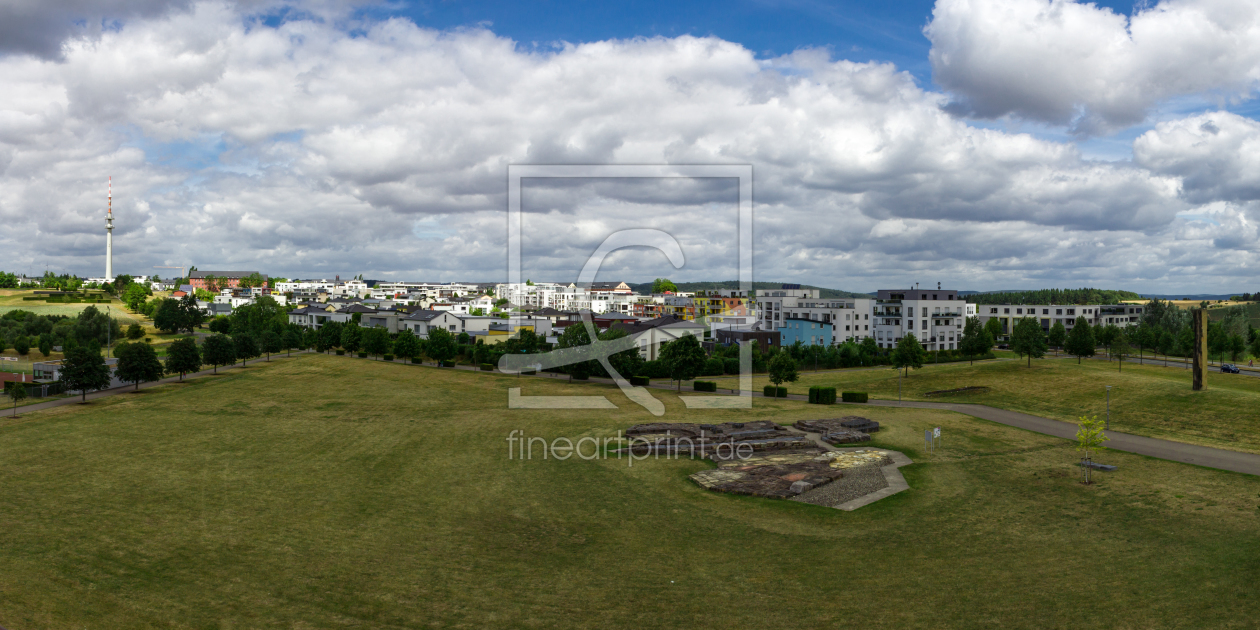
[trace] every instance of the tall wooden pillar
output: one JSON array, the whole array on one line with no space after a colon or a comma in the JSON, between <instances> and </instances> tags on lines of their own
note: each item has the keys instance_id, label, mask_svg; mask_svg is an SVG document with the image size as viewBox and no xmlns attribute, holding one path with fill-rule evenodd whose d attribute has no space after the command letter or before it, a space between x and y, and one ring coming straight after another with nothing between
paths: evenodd
<instances>
[{"instance_id":1,"label":"tall wooden pillar","mask_svg":"<svg viewBox=\"0 0 1260 630\"><path fill-rule=\"evenodd\" d=\"M1206 309L1199 308L1192 310L1193 319L1192 323L1194 334L1193 357L1193 380L1192 389L1196 391L1205 389L1208 366L1207 343L1207 327L1208 319Z\"/></svg>"}]
</instances>

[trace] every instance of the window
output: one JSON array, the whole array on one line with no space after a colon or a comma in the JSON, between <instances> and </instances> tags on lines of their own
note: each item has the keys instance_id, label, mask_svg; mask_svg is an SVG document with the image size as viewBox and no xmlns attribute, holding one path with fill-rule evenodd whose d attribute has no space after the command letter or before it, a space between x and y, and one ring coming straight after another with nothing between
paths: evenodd
<instances>
[{"instance_id":1,"label":"window","mask_svg":"<svg viewBox=\"0 0 1260 630\"><path fill-rule=\"evenodd\" d=\"M933 300L937 300L938 299L937 294L932 294L932 298Z\"/></svg>"},{"instance_id":2,"label":"window","mask_svg":"<svg viewBox=\"0 0 1260 630\"><path fill-rule=\"evenodd\" d=\"M1003 311L1004 314L1008 314L1010 313L1010 309L1008 308L1004 308Z\"/></svg>"},{"instance_id":3,"label":"window","mask_svg":"<svg viewBox=\"0 0 1260 630\"><path fill-rule=\"evenodd\" d=\"M1062 315L1063 313L1063 309L1056 309L1056 315Z\"/></svg>"},{"instance_id":4,"label":"window","mask_svg":"<svg viewBox=\"0 0 1260 630\"><path fill-rule=\"evenodd\" d=\"M1067 315L1074 315L1075 313L1075 309L1067 309ZM1089 311L1085 311L1083 312L1087 312Z\"/></svg>"},{"instance_id":5,"label":"window","mask_svg":"<svg viewBox=\"0 0 1260 630\"><path fill-rule=\"evenodd\" d=\"M1049 309L1043 309L1042 312L1043 315L1048 315L1049 313Z\"/></svg>"},{"instance_id":6,"label":"window","mask_svg":"<svg viewBox=\"0 0 1260 630\"><path fill-rule=\"evenodd\" d=\"M864 328L865 330L869 331L869 325L865 325Z\"/></svg>"},{"instance_id":7,"label":"window","mask_svg":"<svg viewBox=\"0 0 1260 630\"><path fill-rule=\"evenodd\" d=\"M926 320L922 320L921 329L926 330L928 327L928 321Z\"/></svg>"},{"instance_id":8,"label":"window","mask_svg":"<svg viewBox=\"0 0 1260 630\"><path fill-rule=\"evenodd\" d=\"M1023 309L1021 308L1017 308L1016 310L1016 314L1023 314Z\"/></svg>"},{"instance_id":9,"label":"window","mask_svg":"<svg viewBox=\"0 0 1260 630\"><path fill-rule=\"evenodd\" d=\"M990 308L990 313L993 314L997 314L998 312L998 310L995 306L994 308Z\"/></svg>"}]
</instances>

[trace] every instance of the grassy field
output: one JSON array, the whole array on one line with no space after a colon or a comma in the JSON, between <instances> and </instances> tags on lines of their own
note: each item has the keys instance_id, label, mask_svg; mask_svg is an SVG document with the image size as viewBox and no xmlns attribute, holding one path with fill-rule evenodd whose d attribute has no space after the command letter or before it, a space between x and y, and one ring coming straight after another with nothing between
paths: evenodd
<instances>
[{"instance_id":1,"label":"grassy field","mask_svg":"<svg viewBox=\"0 0 1260 630\"><path fill-rule=\"evenodd\" d=\"M108 307L112 316L119 320L120 324L125 327L133 323L149 324L148 320L142 316L129 312L121 302L115 299L111 304L51 304L40 301L26 301L22 297L33 296L33 290L0 290L0 315L13 310L21 310L33 312L40 315L60 315L75 317L88 306L94 306L103 311Z\"/></svg>"},{"instance_id":2,"label":"grassy field","mask_svg":"<svg viewBox=\"0 0 1260 630\"><path fill-rule=\"evenodd\" d=\"M1092 487L1081 486L1069 443L947 412L868 408L861 411L884 424L876 445L901 449L918 462L903 469L912 489L854 512L704 492L685 477L707 464L688 460L508 460L505 439L513 428L543 438L605 436L651 417L607 386L453 371L308 354L194 381L0 421L0 626L13 628L634 627L901 628L914 627L1251 627L1260 608L1256 555L1260 479L1117 453L1103 457L1121 468ZM837 413L797 402L757 400L755 409L739 412L687 411L673 393L653 392L667 404L667 420L794 419ZM505 389L519 385L525 395L605 393L619 410L507 410ZM946 448L934 456L918 452L923 428L942 426Z\"/></svg>"},{"instance_id":3,"label":"grassy field","mask_svg":"<svg viewBox=\"0 0 1260 630\"><path fill-rule=\"evenodd\" d=\"M1211 372L1206 390L1197 393L1190 389L1190 371L1181 366L1166 368L1149 358L1147 366L1126 360L1121 372L1116 362L1086 361L1078 365L1076 359L1035 359L1030 369L1025 361L1005 361L928 365L900 381L903 400L925 400L984 404L1072 422L1083 415L1106 415L1106 385L1111 385L1111 428L1128 433L1249 452L1260 451L1260 378ZM899 372L889 369L813 373L804 371L796 383L788 384L788 393L807 394L811 385L835 386L842 391L866 391L874 398L897 400ZM924 393L973 386L990 387L986 393L925 397ZM753 379L756 391L769 382L763 375ZM719 388L730 387L735 379L720 379Z\"/></svg>"}]
</instances>

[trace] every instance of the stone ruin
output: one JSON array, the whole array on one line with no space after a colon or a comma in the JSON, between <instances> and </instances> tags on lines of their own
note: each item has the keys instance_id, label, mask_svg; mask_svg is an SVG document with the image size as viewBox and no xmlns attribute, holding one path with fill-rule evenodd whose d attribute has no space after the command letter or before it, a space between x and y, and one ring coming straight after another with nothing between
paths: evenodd
<instances>
[{"instance_id":1,"label":"stone ruin","mask_svg":"<svg viewBox=\"0 0 1260 630\"><path fill-rule=\"evenodd\" d=\"M799 421L791 429L769 421L711 424L675 423L655 423L636 425L625 432L631 443L620 451L641 455L702 457L714 461L717 468L694 473L689 477L700 486L713 491L794 500L835 507L844 502L888 487L880 468L894 463L890 452L877 449L857 449L835 450L805 433L819 434L829 444L846 444L870 440L870 432L878 431L878 423L862 418L852 417Z\"/></svg>"},{"instance_id":2,"label":"stone ruin","mask_svg":"<svg viewBox=\"0 0 1260 630\"><path fill-rule=\"evenodd\" d=\"M856 443L870 441L870 433L879 432L879 422L856 416L847 416L840 418L797 421L793 426L798 429L810 433L818 433L823 441L835 445Z\"/></svg>"}]
</instances>

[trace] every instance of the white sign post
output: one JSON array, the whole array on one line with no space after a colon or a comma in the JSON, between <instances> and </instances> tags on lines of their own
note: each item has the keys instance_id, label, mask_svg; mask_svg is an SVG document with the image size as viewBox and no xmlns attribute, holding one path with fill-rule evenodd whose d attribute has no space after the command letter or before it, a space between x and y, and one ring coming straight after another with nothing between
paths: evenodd
<instances>
[{"instance_id":1,"label":"white sign post","mask_svg":"<svg viewBox=\"0 0 1260 630\"><path fill-rule=\"evenodd\" d=\"M940 446L941 431L940 427L936 427L933 431L933 437L935 440L934 449Z\"/></svg>"}]
</instances>

